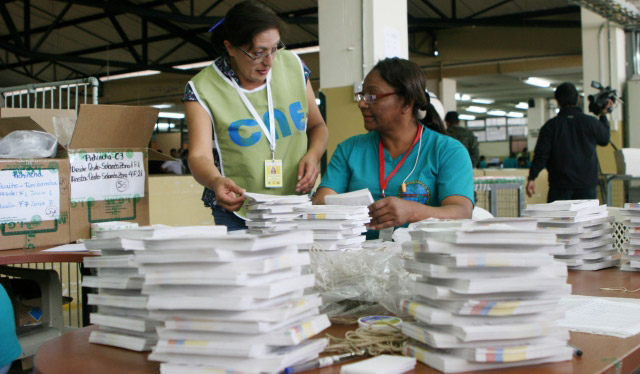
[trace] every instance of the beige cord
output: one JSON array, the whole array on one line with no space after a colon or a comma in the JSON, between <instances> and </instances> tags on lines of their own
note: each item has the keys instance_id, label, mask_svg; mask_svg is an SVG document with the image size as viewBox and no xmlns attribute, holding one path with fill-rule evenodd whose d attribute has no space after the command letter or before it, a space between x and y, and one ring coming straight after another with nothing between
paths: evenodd
<instances>
[{"instance_id":1,"label":"beige cord","mask_svg":"<svg viewBox=\"0 0 640 374\"><path fill-rule=\"evenodd\" d=\"M371 329L365 328L359 328L354 331L349 331L345 334L345 338L337 338L327 333L326 335L329 339L330 345L326 347L324 352L331 353L353 353L365 350L369 355L374 356L385 353L396 354L400 353L404 344L407 340L406 336L402 334L401 330L396 328L396 331Z\"/></svg>"},{"instance_id":2,"label":"beige cord","mask_svg":"<svg viewBox=\"0 0 640 374\"><path fill-rule=\"evenodd\" d=\"M640 291L640 288L633 290L629 290L625 287L619 286L621 287L608 287L600 288L601 291L620 291L624 292L633 293L639 291Z\"/></svg>"}]
</instances>

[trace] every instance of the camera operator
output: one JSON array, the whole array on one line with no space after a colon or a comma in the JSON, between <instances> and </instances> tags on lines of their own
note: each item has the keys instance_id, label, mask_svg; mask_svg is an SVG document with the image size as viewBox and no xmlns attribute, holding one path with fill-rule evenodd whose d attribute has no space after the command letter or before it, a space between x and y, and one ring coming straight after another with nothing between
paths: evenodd
<instances>
[{"instance_id":1,"label":"camera operator","mask_svg":"<svg viewBox=\"0 0 640 374\"><path fill-rule=\"evenodd\" d=\"M606 146L609 142L610 136L609 124L606 116L613 104L613 100L609 98L599 114L599 120L589 115L584 114L577 105L578 99L578 93L576 88L573 84L566 82L556 88L554 96L560 107L558 115L546 122L540 131L534 152L534 158L531 165L526 190L527 194L530 198L535 192L535 180L541 170L546 167L548 171L549 187L547 202L558 200L587 199L595 199L598 179L598 163L596 151L596 145Z\"/></svg>"}]
</instances>

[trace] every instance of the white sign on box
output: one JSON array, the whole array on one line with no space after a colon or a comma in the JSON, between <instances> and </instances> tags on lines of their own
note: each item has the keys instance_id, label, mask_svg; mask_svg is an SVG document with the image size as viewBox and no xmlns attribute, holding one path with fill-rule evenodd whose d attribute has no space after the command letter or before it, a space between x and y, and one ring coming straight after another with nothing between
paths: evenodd
<instances>
[{"instance_id":1,"label":"white sign on box","mask_svg":"<svg viewBox=\"0 0 640 374\"><path fill-rule=\"evenodd\" d=\"M98 201L121 198L144 197L145 179L145 170L142 152L119 151L117 152L104 152L88 153L84 152L70 153L70 170L71 202L92 200Z\"/></svg>"},{"instance_id":2,"label":"white sign on box","mask_svg":"<svg viewBox=\"0 0 640 374\"><path fill-rule=\"evenodd\" d=\"M22 169L0 170L0 223L42 221L60 219L60 205L59 174L58 169L26 168Z\"/></svg>"}]
</instances>

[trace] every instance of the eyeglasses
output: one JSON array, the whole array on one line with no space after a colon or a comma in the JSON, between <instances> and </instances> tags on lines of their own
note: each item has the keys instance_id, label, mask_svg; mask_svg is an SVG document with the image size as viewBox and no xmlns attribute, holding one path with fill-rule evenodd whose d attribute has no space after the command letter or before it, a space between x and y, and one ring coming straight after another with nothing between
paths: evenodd
<instances>
[{"instance_id":1,"label":"eyeglasses","mask_svg":"<svg viewBox=\"0 0 640 374\"><path fill-rule=\"evenodd\" d=\"M362 92L359 92L354 94L354 98L356 102L359 102L363 100L366 104L370 104L375 102L376 100L381 99L388 96L396 94L398 92L394 92L379 94L366 94Z\"/></svg>"},{"instance_id":2,"label":"eyeglasses","mask_svg":"<svg viewBox=\"0 0 640 374\"><path fill-rule=\"evenodd\" d=\"M261 62L268 56L272 56L274 59L276 54L279 50L286 48L286 47L282 41L279 41L277 46L271 49L270 53L261 52L255 53L251 53L246 51L242 48L240 47L236 47L239 49L255 62Z\"/></svg>"}]
</instances>

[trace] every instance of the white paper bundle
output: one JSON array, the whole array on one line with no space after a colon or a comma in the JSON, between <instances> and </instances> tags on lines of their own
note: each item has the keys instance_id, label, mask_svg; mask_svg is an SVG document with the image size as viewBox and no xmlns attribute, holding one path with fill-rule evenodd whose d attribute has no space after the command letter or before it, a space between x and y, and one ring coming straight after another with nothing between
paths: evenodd
<instances>
[{"instance_id":1,"label":"white paper bundle","mask_svg":"<svg viewBox=\"0 0 640 374\"><path fill-rule=\"evenodd\" d=\"M617 253L613 246L613 231L610 225L614 218L609 216L605 205L600 205L598 200L562 200L547 204L529 204L522 214L540 219L538 224L542 232L555 232L558 237L558 242L563 243L565 247L565 253L555 253L556 259L563 262L573 270L596 270L615 266L620 262L614 257Z\"/></svg>"},{"instance_id":2,"label":"white paper bundle","mask_svg":"<svg viewBox=\"0 0 640 374\"><path fill-rule=\"evenodd\" d=\"M314 206L299 207L294 210L302 216L296 220L299 229L308 229L313 231L314 235L314 241L313 245L326 251L358 250L362 249L362 244L366 238L363 234L367 231L365 224L370 222L369 212L366 206L322 205L312 205ZM311 249L311 244L299 247L302 249Z\"/></svg>"},{"instance_id":3,"label":"white paper bundle","mask_svg":"<svg viewBox=\"0 0 640 374\"><path fill-rule=\"evenodd\" d=\"M458 227L421 227L412 235L413 241L403 244L403 251L414 259L405 260L405 269L415 275L411 299L402 300L400 304L402 311L414 317L417 322L405 322L402 327L403 333L411 339L403 352L441 371L451 372L490 369L571 359L571 349L566 348L569 337L567 328L559 328L557 322L563 318L564 310L559 303L560 298L570 294L572 288L567 282L567 265L554 259L554 254L564 254L564 244L558 242L556 232L538 230L532 220L519 220L512 226L506 218L495 223L483 222L476 224L463 223Z\"/></svg>"},{"instance_id":4,"label":"white paper bundle","mask_svg":"<svg viewBox=\"0 0 640 374\"><path fill-rule=\"evenodd\" d=\"M143 239L144 250L137 251L136 259L145 278L142 293L147 296L150 315L163 321L165 326L159 329L159 340L148 359L162 361L161 372L181 372L234 371L250 373L281 371L288 366L317 357L327 343L324 339L317 340L309 339L329 326L328 316L318 313L321 299L315 294L304 295L305 291L315 284L315 276L302 270L311 261L308 254L298 252L298 245L312 243L313 232L300 230L282 233L232 235L207 238L192 237L156 239ZM261 204L280 206L277 199L262 201L255 200ZM188 258L174 263L181 256ZM203 261L196 259L199 254Z\"/></svg>"}]
</instances>

